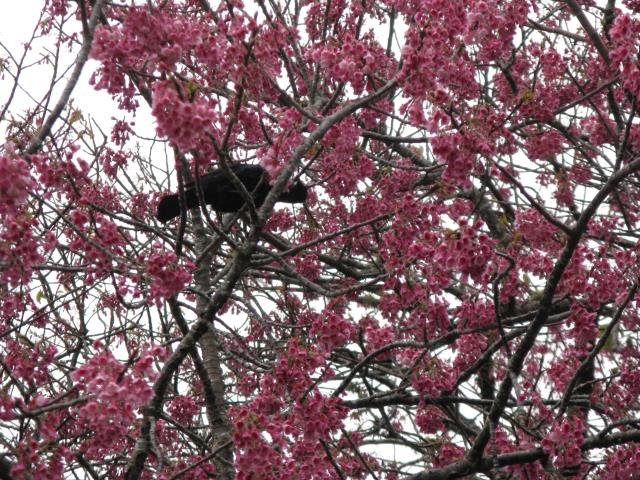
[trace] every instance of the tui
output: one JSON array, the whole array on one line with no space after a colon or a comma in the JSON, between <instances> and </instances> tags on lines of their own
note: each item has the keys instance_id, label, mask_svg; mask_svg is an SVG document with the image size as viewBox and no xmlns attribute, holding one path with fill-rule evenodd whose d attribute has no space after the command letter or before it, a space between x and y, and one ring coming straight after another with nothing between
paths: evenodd
<instances>
[{"instance_id":1,"label":"tui","mask_svg":"<svg viewBox=\"0 0 640 480\"><path fill-rule=\"evenodd\" d=\"M234 212L240 210L245 204L242 195L234 186L229 178L221 170L217 169L202 176L200 182L205 203L210 205L217 212ZM229 167L242 183L247 191L252 195L254 204L257 208L262 205L271 188L267 181L267 176L264 168L258 165L250 165L240 164ZM179 194L171 194L162 198L158 205L156 216L162 223L179 216L180 212ZM281 193L277 201L292 203L303 203L307 197L307 187L299 180L286 191ZM186 208L191 209L199 206L199 199L195 184L191 183L186 185L185 190Z\"/></svg>"}]
</instances>

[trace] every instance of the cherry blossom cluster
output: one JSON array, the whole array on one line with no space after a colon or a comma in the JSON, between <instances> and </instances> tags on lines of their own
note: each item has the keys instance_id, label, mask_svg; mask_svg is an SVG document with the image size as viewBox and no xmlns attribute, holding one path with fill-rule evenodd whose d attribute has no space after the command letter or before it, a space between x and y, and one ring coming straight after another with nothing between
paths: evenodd
<instances>
[{"instance_id":1,"label":"cherry blossom cluster","mask_svg":"<svg viewBox=\"0 0 640 480\"><path fill-rule=\"evenodd\" d=\"M236 448L236 465L239 477L244 479L263 478L273 479L286 477L331 478L332 467L318 442L325 439L342 427L347 411L338 398L325 396L311 386L309 375L321 364L321 354L308 350L293 342L282 356L275 371L262 379L260 392L250 404L232 410L234 425L234 444ZM295 403L288 409L289 399L295 399Z\"/></svg>"},{"instance_id":2,"label":"cherry blossom cluster","mask_svg":"<svg viewBox=\"0 0 640 480\"><path fill-rule=\"evenodd\" d=\"M566 417L553 424L549 433L542 439L541 444L542 448L549 456L555 467L560 468L566 468L579 466L581 461L581 449L584 439L584 422L577 416Z\"/></svg>"},{"instance_id":3,"label":"cherry blossom cluster","mask_svg":"<svg viewBox=\"0 0 640 480\"><path fill-rule=\"evenodd\" d=\"M117 151L107 147L101 156L101 164L105 172L108 176L115 177L119 168L125 166L128 162L129 159L127 154L122 151Z\"/></svg>"},{"instance_id":4,"label":"cherry blossom cluster","mask_svg":"<svg viewBox=\"0 0 640 480\"><path fill-rule=\"evenodd\" d=\"M149 287L147 297L147 301L153 303L158 303L182 290L192 279L192 275L189 270L178 264L175 252L158 250L143 260L145 265L145 272L149 279Z\"/></svg>"},{"instance_id":5,"label":"cherry blossom cluster","mask_svg":"<svg viewBox=\"0 0 640 480\"><path fill-rule=\"evenodd\" d=\"M334 182L327 186L327 192L331 195L348 195L356 191L359 182L371 177L374 171L374 166L371 160L358 153L357 148L358 139L361 131L352 118L338 124L330 129L322 140L328 151L323 157L320 167L323 174L333 176Z\"/></svg>"},{"instance_id":6,"label":"cherry blossom cluster","mask_svg":"<svg viewBox=\"0 0 640 480\"><path fill-rule=\"evenodd\" d=\"M451 390L455 383L455 370L444 361L438 358L429 358L420 360L420 368L416 369L411 381L412 385L420 395L435 397Z\"/></svg>"},{"instance_id":7,"label":"cherry blossom cluster","mask_svg":"<svg viewBox=\"0 0 640 480\"><path fill-rule=\"evenodd\" d=\"M50 372L49 368L55 357L58 352L55 346L44 342L40 342L32 346L22 344L14 340L8 340L5 346L5 352L3 356L3 361L8 367L12 369L14 375L31 385L38 386L45 384L49 379Z\"/></svg>"},{"instance_id":8,"label":"cherry blossom cluster","mask_svg":"<svg viewBox=\"0 0 640 480\"><path fill-rule=\"evenodd\" d=\"M181 98L172 82L156 82L154 86L154 95L153 112L158 125L157 129L159 134L168 138L177 146L184 151L199 146L200 142L206 141L206 134L214 115L213 104L206 100L198 98L190 102Z\"/></svg>"},{"instance_id":9,"label":"cherry blossom cluster","mask_svg":"<svg viewBox=\"0 0 640 480\"><path fill-rule=\"evenodd\" d=\"M126 239L120 232L116 223L98 213L92 216L85 209L75 209L68 214L74 227L67 232L70 238L69 248L82 254L88 264L86 281L92 283L105 276L113 269L113 265L118 263L118 257L124 253L124 247ZM104 202L104 198L97 200Z\"/></svg>"},{"instance_id":10,"label":"cherry blossom cluster","mask_svg":"<svg viewBox=\"0 0 640 480\"><path fill-rule=\"evenodd\" d=\"M11 468L11 477L20 480L25 480L31 478L37 478L45 480L57 480L64 477L65 458L70 461L72 458L67 449L59 447L54 447L50 453L42 455L42 449L48 447L34 439L30 439L27 441L21 442L16 449L18 460Z\"/></svg>"},{"instance_id":11,"label":"cherry blossom cluster","mask_svg":"<svg viewBox=\"0 0 640 480\"><path fill-rule=\"evenodd\" d=\"M27 281L31 278L34 266L42 260L41 242L33 233L34 220L25 215L15 217L10 215L3 218L0 228L0 261L4 267L0 271L0 282L7 285L18 285ZM47 237L48 243L52 240Z\"/></svg>"},{"instance_id":12,"label":"cherry blossom cluster","mask_svg":"<svg viewBox=\"0 0 640 480\"><path fill-rule=\"evenodd\" d=\"M355 333L355 329L352 323L335 311L328 310L317 314L310 314L311 322L309 333L312 337L316 339L319 350L328 353L341 346L353 339Z\"/></svg>"},{"instance_id":13,"label":"cherry blossom cluster","mask_svg":"<svg viewBox=\"0 0 640 480\"><path fill-rule=\"evenodd\" d=\"M636 476L640 468L639 460L640 458L640 448L636 445L618 447L608 454L606 463L598 473L602 480L631 480Z\"/></svg>"},{"instance_id":14,"label":"cherry blossom cluster","mask_svg":"<svg viewBox=\"0 0 640 480\"><path fill-rule=\"evenodd\" d=\"M28 163L23 159L19 157L10 155L0 155L0 216L13 215L25 208L30 188L34 187L35 183L31 176Z\"/></svg>"},{"instance_id":15,"label":"cherry blossom cluster","mask_svg":"<svg viewBox=\"0 0 640 480\"><path fill-rule=\"evenodd\" d=\"M104 350L100 351L70 374L79 392L86 396L86 400L77 410L79 428L89 429L92 433L85 442L84 451L89 458L100 458L106 454L117 452L124 446L121 442L134 424L138 409L147 404L153 394L149 381L149 375L153 373L151 366L156 357L163 358L165 349L152 348L144 350L131 369L124 363L116 359L111 352Z\"/></svg>"},{"instance_id":16,"label":"cherry blossom cluster","mask_svg":"<svg viewBox=\"0 0 640 480\"><path fill-rule=\"evenodd\" d=\"M202 43L206 35L200 26L184 18L167 15L162 9L152 13L145 8L130 8L124 23L118 28L99 28L96 32L92 50L92 56L103 63L100 71L100 81L96 84L96 88L105 88L111 93L117 93L124 83L124 74L127 68L134 68L145 65L150 74L156 69L167 72L173 71L178 60Z\"/></svg>"},{"instance_id":17,"label":"cherry blossom cluster","mask_svg":"<svg viewBox=\"0 0 640 480\"><path fill-rule=\"evenodd\" d=\"M515 443L501 427L494 431L494 438L490 446L487 447L487 454L494 455L497 453L504 454L517 451L523 449L533 448L537 446L533 439L526 434L520 435ZM544 478L546 474L540 462L532 462L520 465L510 465L505 468L506 471L514 475L517 480L524 480L534 478ZM488 451L493 449L493 452Z\"/></svg>"}]
</instances>

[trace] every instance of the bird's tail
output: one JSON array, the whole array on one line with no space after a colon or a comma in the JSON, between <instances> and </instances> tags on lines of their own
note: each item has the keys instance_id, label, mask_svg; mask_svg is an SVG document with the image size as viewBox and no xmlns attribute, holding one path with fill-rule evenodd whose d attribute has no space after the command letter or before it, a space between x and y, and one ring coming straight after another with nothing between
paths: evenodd
<instances>
[{"instance_id":1,"label":"bird's tail","mask_svg":"<svg viewBox=\"0 0 640 480\"><path fill-rule=\"evenodd\" d=\"M157 209L156 218L162 222L166 222L180 215L181 211L180 212L179 195L177 194L171 194L162 198L159 203Z\"/></svg>"}]
</instances>

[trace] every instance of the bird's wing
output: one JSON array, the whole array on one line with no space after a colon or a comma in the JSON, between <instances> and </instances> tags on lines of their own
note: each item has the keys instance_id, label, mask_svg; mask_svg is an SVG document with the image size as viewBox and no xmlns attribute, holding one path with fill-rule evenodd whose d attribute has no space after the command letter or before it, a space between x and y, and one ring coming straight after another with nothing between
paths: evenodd
<instances>
[{"instance_id":1,"label":"bird's wing","mask_svg":"<svg viewBox=\"0 0 640 480\"><path fill-rule=\"evenodd\" d=\"M218 183L225 178L223 173L220 170L216 169L205 174L200 177L200 184L204 187L210 183L214 184ZM185 183L185 189L189 189L194 188L196 184L195 180Z\"/></svg>"},{"instance_id":2,"label":"bird's wing","mask_svg":"<svg viewBox=\"0 0 640 480\"><path fill-rule=\"evenodd\" d=\"M260 182L261 178L264 182L268 181L263 176L265 172L262 166L257 165L243 164L229 166L231 170L243 184L248 191L252 191ZM221 169L215 169L203 175L200 179L203 190L215 191L221 193L238 193L238 191ZM195 182L190 182L184 186L189 189L195 187Z\"/></svg>"},{"instance_id":3,"label":"bird's wing","mask_svg":"<svg viewBox=\"0 0 640 480\"><path fill-rule=\"evenodd\" d=\"M233 165L231 168L233 172L248 191L251 192L262 182L266 183L267 179L265 174L265 170L259 165L252 165L242 164L240 165ZM235 193L239 193L232 183L227 177L223 175L224 180L219 191L222 192Z\"/></svg>"}]
</instances>

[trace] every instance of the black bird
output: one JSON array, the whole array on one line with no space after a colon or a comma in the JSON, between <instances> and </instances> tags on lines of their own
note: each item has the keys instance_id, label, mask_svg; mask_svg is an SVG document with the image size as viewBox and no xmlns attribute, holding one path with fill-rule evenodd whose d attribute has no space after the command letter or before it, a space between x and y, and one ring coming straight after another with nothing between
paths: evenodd
<instances>
[{"instance_id":1,"label":"black bird","mask_svg":"<svg viewBox=\"0 0 640 480\"><path fill-rule=\"evenodd\" d=\"M202 176L200 182L205 203L210 205L217 212L234 212L240 210L245 203L241 193L234 186L231 181L219 168ZM257 208L262 205L271 188L267 181L266 171L260 165L246 165L242 164L229 166L232 172L236 175L245 188L252 196L254 204ZM158 205L156 217L163 223L180 215L179 194L171 194L162 198ZM303 203L307 197L307 188L302 182L298 181L286 191L281 193L277 201L291 203ZM186 184L185 190L186 208L191 209L199 206L199 199L195 183Z\"/></svg>"}]
</instances>

